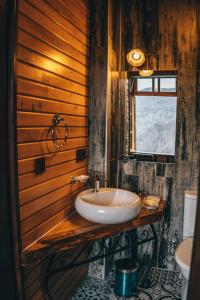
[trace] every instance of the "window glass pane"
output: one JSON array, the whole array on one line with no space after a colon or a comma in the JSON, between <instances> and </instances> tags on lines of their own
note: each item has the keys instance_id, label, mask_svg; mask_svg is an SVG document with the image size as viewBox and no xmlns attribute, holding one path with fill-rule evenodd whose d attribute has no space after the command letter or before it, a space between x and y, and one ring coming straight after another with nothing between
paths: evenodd
<instances>
[{"instance_id":1,"label":"window glass pane","mask_svg":"<svg viewBox=\"0 0 200 300\"><path fill-rule=\"evenodd\" d=\"M160 78L160 92L176 92L176 78Z\"/></svg>"},{"instance_id":2,"label":"window glass pane","mask_svg":"<svg viewBox=\"0 0 200 300\"><path fill-rule=\"evenodd\" d=\"M168 154L175 155L175 144L176 122L176 111L177 99L176 97L154 96L136 96L135 99L135 147L137 152L146 153L164 154Z\"/></svg>"},{"instance_id":3,"label":"window glass pane","mask_svg":"<svg viewBox=\"0 0 200 300\"><path fill-rule=\"evenodd\" d=\"M152 79L150 78L146 78L144 79L137 79L137 90L141 92L152 92Z\"/></svg>"},{"instance_id":4,"label":"window glass pane","mask_svg":"<svg viewBox=\"0 0 200 300\"><path fill-rule=\"evenodd\" d=\"M158 78L154 78L154 91L157 92L158 92Z\"/></svg>"}]
</instances>

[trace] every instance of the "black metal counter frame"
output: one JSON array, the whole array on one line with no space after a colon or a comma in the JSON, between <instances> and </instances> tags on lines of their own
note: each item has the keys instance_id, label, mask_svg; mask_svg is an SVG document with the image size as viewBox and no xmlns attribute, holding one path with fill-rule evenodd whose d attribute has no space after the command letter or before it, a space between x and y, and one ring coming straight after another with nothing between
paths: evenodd
<instances>
[{"instance_id":1,"label":"black metal counter frame","mask_svg":"<svg viewBox=\"0 0 200 300\"><path fill-rule=\"evenodd\" d=\"M59 253L54 253L50 256L48 264L46 269L44 281L44 287L46 296L48 300L54 300L51 295L49 285L49 281L55 274L72 269L73 268L104 258L108 256L116 254L125 250L130 250L130 255L133 259L137 259L137 250L138 246L151 241L154 241L151 262L148 267L149 268L155 264L157 256L158 242L156 231L153 224L149 224L148 227L142 230L140 236L138 236L137 229L131 231L119 233L112 236L106 237L98 240L99 244L98 250L93 247L96 241L90 242L78 252L76 256L69 262L70 256L68 253L64 252L63 254ZM77 261L86 249L87 253L88 259ZM54 265L56 261L56 266Z\"/></svg>"}]
</instances>

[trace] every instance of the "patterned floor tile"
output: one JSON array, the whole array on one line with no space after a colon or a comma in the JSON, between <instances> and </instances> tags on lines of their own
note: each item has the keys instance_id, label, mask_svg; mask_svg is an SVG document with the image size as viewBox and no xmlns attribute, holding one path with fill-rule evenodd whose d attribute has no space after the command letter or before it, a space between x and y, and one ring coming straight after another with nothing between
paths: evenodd
<instances>
[{"instance_id":1,"label":"patterned floor tile","mask_svg":"<svg viewBox=\"0 0 200 300\"><path fill-rule=\"evenodd\" d=\"M129 298L119 297L114 294L114 273L112 270L105 280L90 278L88 277L82 284L79 288L74 295L71 300L127 300L163 300L181 300L181 290L182 282L179 274L168 270L156 268L152 268L150 272L148 277L150 281L150 287L146 289L139 287L139 293L137 297L133 297Z\"/></svg>"}]
</instances>

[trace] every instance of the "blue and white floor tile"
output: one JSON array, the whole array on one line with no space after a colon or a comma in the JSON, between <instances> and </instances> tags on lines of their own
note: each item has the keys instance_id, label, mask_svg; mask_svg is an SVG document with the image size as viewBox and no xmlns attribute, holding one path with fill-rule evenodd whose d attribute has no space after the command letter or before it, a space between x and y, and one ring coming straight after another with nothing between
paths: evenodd
<instances>
[{"instance_id":1,"label":"blue and white floor tile","mask_svg":"<svg viewBox=\"0 0 200 300\"><path fill-rule=\"evenodd\" d=\"M149 277L151 283L149 289L139 288L139 293L137 297L125 298L119 297L114 294L113 285L114 287L114 274L113 270L107 277L106 280L102 280L88 277L82 284L79 288L74 295L71 300L127 300L125 299L132 300L181 300L181 285L182 283L178 273L172 271L156 268L152 268Z\"/></svg>"}]
</instances>

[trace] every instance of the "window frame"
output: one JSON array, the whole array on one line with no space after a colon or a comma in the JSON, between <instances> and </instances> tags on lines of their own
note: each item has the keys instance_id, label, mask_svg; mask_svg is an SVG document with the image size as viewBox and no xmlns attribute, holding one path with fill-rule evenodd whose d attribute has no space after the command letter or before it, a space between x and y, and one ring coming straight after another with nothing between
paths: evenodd
<instances>
[{"instance_id":1,"label":"window frame","mask_svg":"<svg viewBox=\"0 0 200 300\"><path fill-rule=\"evenodd\" d=\"M135 145L135 126L133 127L134 122L135 124L135 112L133 109L135 105L134 100L135 102L135 96L159 96L174 97L178 98L178 76L177 71L173 71L159 72L154 72L154 76L146 77L145 78L152 78L153 81L152 86L152 92L149 91L145 92L143 91L141 92L137 90L137 80L134 79L141 79L145 77L143 77L139 76L138 72L132 71L134 72L130 72L128 77L129 81L129 158L141 161L159 162L166 163L174 163L175 159L175 154L169 154L149 153L137 152L132 145ZM160 92L160 78L176 78L176 92ZM158 83L158 91L153 90L155 86L154 82L154 78L159 78Z\"/></svg>"},{"instance_id":2,"label":"window frame","mask_svg":"<svg viewBox=\"0 0 200 300\"><path fill-rule=\"evenodd\" d=\"M137 80L134 83L134 96L164 96L173 97L177 97L177 76L160 76L156 75L158 76L145 77L152 80L152 92L148 91L147 92L143 91L138 91L137 87L138 85L138 84ZM170 78L176 78L176 92L161 92L160 89L160 79L167 79ZM155 91L155 79L158 79L158 91ZM141 79L145 79L144 77L142 78L138 76L135 76L135 79Z\"/></svg>"}]
</instances>

